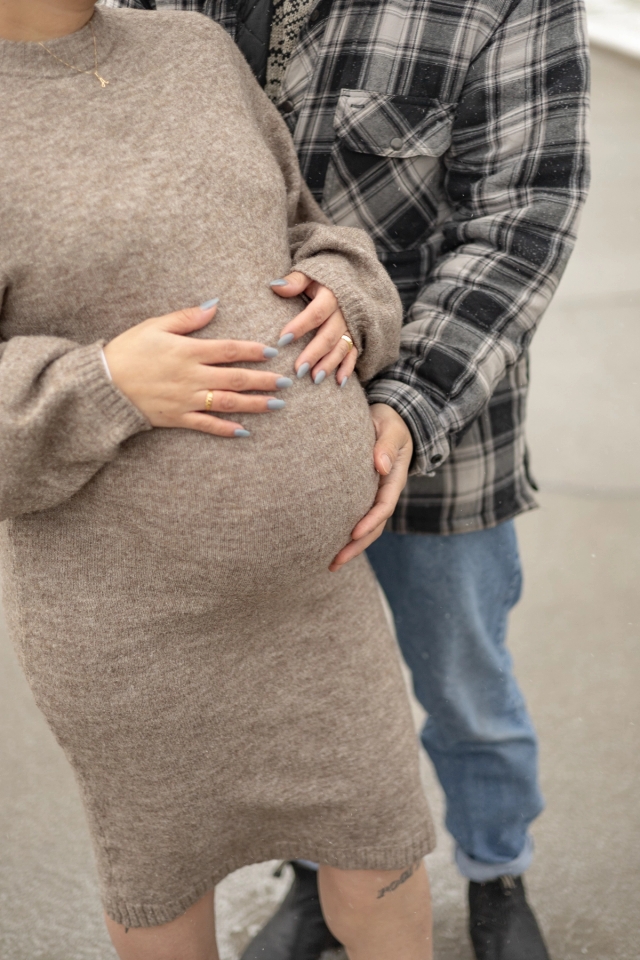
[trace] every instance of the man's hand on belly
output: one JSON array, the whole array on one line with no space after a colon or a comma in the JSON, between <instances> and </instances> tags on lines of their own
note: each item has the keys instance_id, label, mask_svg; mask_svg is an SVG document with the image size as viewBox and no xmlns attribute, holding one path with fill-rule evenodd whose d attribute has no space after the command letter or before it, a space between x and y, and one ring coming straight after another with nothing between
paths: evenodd
<instances>
[{"instance_id":1,"label":"man's hand on belly","mask_svg":"<svg viewBox=\"0 0 640 960\"><path fill-rule=\"evenodd\" d=\"M336 572L340 567L360 554L382 534L386 523L393 513L400 495L406 483L413 452L413 441L409 430L399 414L386 404L373 404L370 409L376 432L377 439L374 449L374 464L381 477L375 501L371 509L352 531L352 540L336 556L329 569Z\"/></svg>"}]
</instances>

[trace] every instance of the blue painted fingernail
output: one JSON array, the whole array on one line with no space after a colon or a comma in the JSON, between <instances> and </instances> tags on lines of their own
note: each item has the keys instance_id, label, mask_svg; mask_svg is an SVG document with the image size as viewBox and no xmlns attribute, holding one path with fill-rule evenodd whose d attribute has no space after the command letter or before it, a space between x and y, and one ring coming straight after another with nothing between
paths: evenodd
<instances>
[{"instance_id":1,"label":"blue painted fingernail","mask_svg":"<svg viewBox=\"0 0 640 960\"><path fill-rule=\"evenodd\" d=\"M276 348L270 347L264 347L263 354L265 358L273 358L277 356L279 352Z\"/></svg>"},{"instance_id":2,"label":"blue painted fingernail","mask_svg":"<svg viewBox=\"0 0 640 960\"><path fill-rule=\"evenodd\" d=\"M283 347L289 345L294 339L294 333L289 333L279 338L277 345L279 347Z\"/></svg>"},{"instance_id":3,"label":"blue painted fingernail","mask_svg":"<svg viewBox=\"0 0 640 960\"><path fill-rule=\"evenodd\" d=\"M300 367L297 372L297 377L300 378L304 377L308 373L310 368L310 364L308 362L304 362Z\"/></svg>"},{"instance_id":4,"label":"blue painted fingernail","mask_svg":"<svg viewBox=\"0 0 640 960\"><path fill-rule=\"evenodd\" d=\"M280 278L270 282L268 285L272 287L277 286L279 287L288 285L288 281L284 279Z\"/></svg>"},{"instance_id":5,"label":"blue painted fingernail","mask_svg":"<svg viewBox=\"0 0 640 960\"><path fill-rule=\"evenodd\" d=\"M200 310L206 311L210 309L219 303L219 298L217 297L206 301L200 305Z\"/></svg>"},{"instance_id":6,"label":"blue painted fingernail","mask_svg":"<svg viewBox=\"0 0 640 960\"><path fill-rule=\"evenodd\" d=\"M280 410L286 405L284 400L279 399L275 398L272 398L267 401L267 408L270 410Z\"/></svg>"},{"instance_id":7,"label":"blue painted fingernail","mask_svg":"<svg viewBox=\"0 0 640 960\"><path fill-rule=\"evenodd\" d=\"M348 376L344 376L340 384L340 388L344 388L348 380Z\"/></svg>"},{"instance_id":8,"label":"blue painted fingernail","mask_svg":"<svg viewBox=\"0 0 640 960\"><path fill-rule=\"evenodd\" d=\"M234 436L237 437L248 437L251 435L249 431L245 429L236 429L234 432Z\"/></svg>"},{"instance_id":9,"label":"blue painted fingernail","mask_svg":"<svg viewBox=\"0 0 640 960\"><path fill-rule=\"evenodd\" d=\"M276 381L276 389L283 389L291 387L293 385L293 381L289 378L285 377L279 377Z\"/></svg>"},{"instance_id":10,"label":"blue painted fingernail","mask_svg":"<svg viewBox=\"0 0 640 960\"><path fill-rule=\"evenodd\" d=\"M320 370L316 375L314 379L314 383L317 385L321 384L326 377L326 373L324 370Z\"/></svg>"}]
</instances>

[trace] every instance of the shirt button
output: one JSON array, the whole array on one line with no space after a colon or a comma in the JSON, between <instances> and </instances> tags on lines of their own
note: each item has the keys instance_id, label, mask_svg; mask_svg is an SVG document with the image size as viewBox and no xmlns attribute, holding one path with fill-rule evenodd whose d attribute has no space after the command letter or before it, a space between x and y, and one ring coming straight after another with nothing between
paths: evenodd
<instances>
[{"instance_id":1,"label":"shirt button","mask_svg":"<svg viewBox=\"0 0 640 960\"><path fill-rule=\"evenodd\" d=\"M290 100L286 100L280 105L280 109L281 113L287 115L292 113L295 108L294 103Z\"/></svg>"},{"instance_id":2,"label":"shirt button","mask_svg":"<svg viewBox=\"0 0 640 960\"><path fill-rule=\"evenodd\" d=\"M320 17L320 13L318 9L316 9L311 13L310 18L310 22L314 23L317 22Z\"/></svg>"},{"instance_id":3,"label":"shirt button","mask_svg":"<svg viewBox=\"0 0 640 960\"><path fill-rule=\"evenodd\" d=\"M404 142L401 138L393 138L390 142L390 147L394 150L398 150L402 147Z\"/></svg>"},{"instance_id":4,"label":"shirt button","mask_svg":"<svg viewBox=\"0 0 640 960\"><path fill-rule=\"evenodd\" d=\"M439 454L434 454L431 459L432 466L433 465L437 465L441 463L443 459L443 456Z\"/></svg>"}]
</instances>

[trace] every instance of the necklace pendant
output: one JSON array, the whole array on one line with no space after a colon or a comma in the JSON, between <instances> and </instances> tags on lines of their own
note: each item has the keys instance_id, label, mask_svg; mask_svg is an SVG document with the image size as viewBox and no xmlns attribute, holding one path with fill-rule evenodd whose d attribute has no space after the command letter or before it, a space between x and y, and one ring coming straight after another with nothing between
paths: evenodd
<instances>
[{"instance_id":1,"label":"necklace pendant","mask_svg":"<svg viewBox=\"0 0 640 960\"><path fill-rule=\"evenodd\" d=\"M96 77L99 81L103 90L109 83L109 81L103 78L103 77L96 73Z\"/></svg>"}]
</instances>

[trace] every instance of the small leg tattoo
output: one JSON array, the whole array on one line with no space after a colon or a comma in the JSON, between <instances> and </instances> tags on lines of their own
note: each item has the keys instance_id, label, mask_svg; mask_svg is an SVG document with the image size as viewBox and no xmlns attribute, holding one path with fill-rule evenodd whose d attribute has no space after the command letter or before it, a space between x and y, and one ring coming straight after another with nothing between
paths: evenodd
<instances>
[{"instance_id":1,"label":"small leg tattoo","mask_svg":"<svg viewBox=\"0 0 640 960\"><path fill-rule=\"evenodd\" d=\"M401 874L399 878L393 881L387 886L383 888L378 892L377 899L384 897L386 893L394 892L397 888L408 880L415 872L421 861L416 861Z\"/></svg>"}]
</instances>

